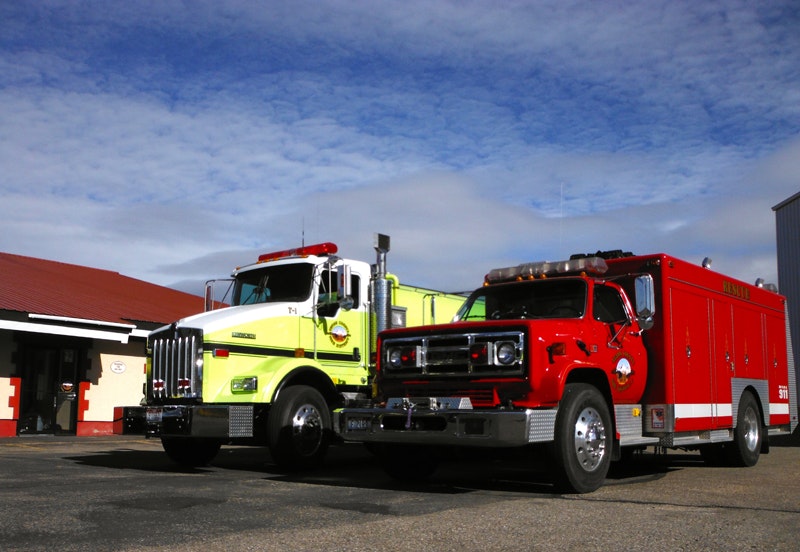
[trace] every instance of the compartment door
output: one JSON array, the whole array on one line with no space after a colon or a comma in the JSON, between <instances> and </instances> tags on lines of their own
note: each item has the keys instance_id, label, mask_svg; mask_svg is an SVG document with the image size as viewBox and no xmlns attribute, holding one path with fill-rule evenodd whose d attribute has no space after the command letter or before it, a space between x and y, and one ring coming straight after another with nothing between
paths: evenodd
<instances>
[{"instance_id":1,"label":"compartment door","mask_svg":"<svg viewBox=\"0 0 800 552\"><path fill-rule=\"evenodd\" d=\"M713 385L711 354L711 302L709 298L689 289L674 287L670 290L672 357L672 396L675 414L675 432L705 430L713 427L717 415L712 393Z\"/></svg>"}]
</instances>

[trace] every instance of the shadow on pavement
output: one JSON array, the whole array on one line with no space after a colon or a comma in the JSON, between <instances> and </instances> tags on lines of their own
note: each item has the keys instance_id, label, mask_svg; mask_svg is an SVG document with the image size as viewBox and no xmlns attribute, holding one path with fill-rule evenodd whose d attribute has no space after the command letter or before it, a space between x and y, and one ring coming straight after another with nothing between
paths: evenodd
<instances>
[{"instance_id":1,"label":"shadow on pavement","mask_svg":"<svg viewBox=\"0 0 800 552\"><path fill-rule=\"evenodd\" d=\"M562 495L553 486L546 462L535 451L504 454L483 454L444 460L427 483L405 483L393 479L384 472L377 458L358 445L332 446L325 463L317 469L300 472L282 470L272 463L268 450L262 447L224 447L209 466L201 468L186 468L173 463L161 449L139 450L135 448L122 448L78 455L69 455L64 458L82 465L112 469L210 476L223 470L231 470L253 472L268 480L342 487L352 487L440 494L459 494L480 491L558 496ZM640 483L661 478L673 470L703 465L698 454L635 455L630 462L613 464L605 485L622 485Z\"/></svg>"}]
</instances>

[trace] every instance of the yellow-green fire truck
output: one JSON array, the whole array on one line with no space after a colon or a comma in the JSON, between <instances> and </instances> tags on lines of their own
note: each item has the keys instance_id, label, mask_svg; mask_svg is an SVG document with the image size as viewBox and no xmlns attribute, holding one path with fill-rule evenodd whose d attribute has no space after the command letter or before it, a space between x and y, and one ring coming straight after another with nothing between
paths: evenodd
<instances>
[{"instance_id":1,"label":"yellow-green fire truck","mask_svg":"<svg viewBox=\"0 0 800 552\"><path fill-rule=\"evenodd\" d=\"M329 242L260 255L257 262L234 270L225 298L231 305L214 309L214 280L206 285L206 311L153 331L148 337L146 379L142 405L115 408L115 434L140 434L160 439L168 456L180 465L197 466L211 462L223 444L268 446L274 461L284 468L305 468L321 463L332 437L331 410L370 399L376 333L387 328L449 322L464 301L463 296L403 285L385 269L389 237L376 235L377 264L371 266L365 262L339 258L337 245Z\"/></svg>"}]
</instances>

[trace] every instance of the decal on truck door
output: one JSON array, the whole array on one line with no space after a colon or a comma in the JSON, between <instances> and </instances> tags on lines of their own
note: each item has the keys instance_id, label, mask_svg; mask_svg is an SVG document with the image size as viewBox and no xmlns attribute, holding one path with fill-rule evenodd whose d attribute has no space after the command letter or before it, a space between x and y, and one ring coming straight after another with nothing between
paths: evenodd
<instances>
[{"instance_id":1,"label":"decal on truck door","mask_svg":"<svg viewBox=\"0 0 800 552\"><path fill-rule=\"evenodd\" d=\"M633 358L629 353L622 351L614 355L615 369L612 373L616 376L612 383L617 391L622 391L630 387L632 381L631 377L634 373L632 366Z\"/></svg>"},{"instance_id":2,"label":"decal on truck door","mask_svg":"<svg viewBox=\"0 0 800 552\"><path fill-rule=\"evenodd\" d=\"M338 320L331 329L329 335L331 342L335 347L340 348L347 346L350 336L349 330L346 324Z\"/></svg>"}]
</instances>

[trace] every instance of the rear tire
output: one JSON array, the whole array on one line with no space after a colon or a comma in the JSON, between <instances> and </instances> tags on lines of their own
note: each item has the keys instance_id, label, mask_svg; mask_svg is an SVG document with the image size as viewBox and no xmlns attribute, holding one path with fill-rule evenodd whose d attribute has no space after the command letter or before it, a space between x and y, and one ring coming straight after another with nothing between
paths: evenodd
<instances>
[{"instance_id":1,"label":"rear tire","mask_svg":"<svg viewBox=\"0 0 800 552\"><path fill-rule=\"evenodd\" d=\"M556 487L565 492L584 493L592 492L602 486L608 472L611 460L613 427L608 407L602 395L594 386L580 383L566 385L556 419L554 442L551 448L552 468L555 474Z\"/></svg>"},{"instance_id":2,"label":"rear tire","mask_svg":"<svg viewBox=\"0 0 800 552\"><path fill-rule=\"evenodd\" d=\"M331 437L331 417L328 405L321 394L313 387L298 385L282 389L269 413L268 426L269 447L273 460L283 469L307 469L320 465L324 459Z\"/></svg>"},{"instance_id":3,"label":"rear tire","mask_svg":"<svg viewBox=\"0 0 800 552\"><path fill-rule=\"evenodd\" d=\"M761 423L761 414L756 400L751 392L745 390L739 403L736 428L734 430L734 438L732 442L725 445L725 449L729 466L748 467L753 466L758 462L763 440L763 427Z\"/></svg>"},{"instance_id":4,"label":"rear tire","mask_svg":"<svg viewBox=\"0 0 800 552\"><path fill-rule=\"evenodd\" d=\"M170 459L181 466L194 468L204 466L210 463L217 455L221 447L221 443L218 440L176 437L162 437L161 439L163 448Z\"/></svg>"}]
</instances>

